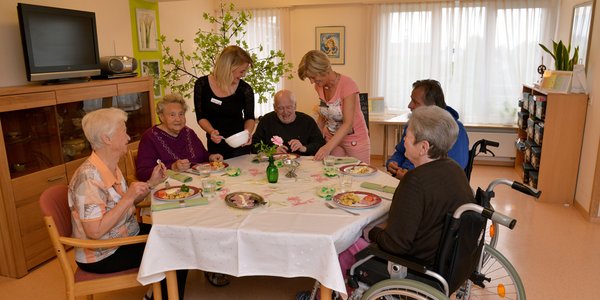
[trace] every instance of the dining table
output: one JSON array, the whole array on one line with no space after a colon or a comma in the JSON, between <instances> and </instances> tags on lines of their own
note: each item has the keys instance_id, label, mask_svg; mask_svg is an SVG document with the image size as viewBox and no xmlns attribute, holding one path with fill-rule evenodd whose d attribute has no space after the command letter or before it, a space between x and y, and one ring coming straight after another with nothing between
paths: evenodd
<instances>
[{"instance_id":1,"label":"dining table","mask_svg":"<svg viewBox=\"0 0 600 300\"><path fill-rule=\"evenodd\" d=\"M331 299L331 290L338 291L344 300L348 297L338 255L350 246L360 237L365 226L386 218L398 179L371 166L366 166L367 173L357 174L350 172L353 166L362 165L360 161L350 158L338 158L336 166L325 167L322 161L315 161L312 156L290 156L299 163L294 177L286 177L287 169L279 162L279 177L277 183L268 183L265 171L268 163L259 161L256 155L249 154L225 160L224 170L211 172L208 178L217 181L219 189L210 195L201 190L203 180L207 179L195 174L181 173L173 177L184 181L198 193L200 201L193 202L189 200L173 203L156 199L157 192L167 186L174 187L181 185L180 181L170 178L152 190L152 228L148 237L137 280L144 285L160 281L166 277L169 290L169 299L178 299L175 269L195 269L226 274L237 277L261 275L283 277L312 277L321 284L321 299ZM347 209L355 214L339 209L340 176L345 173L350 174L353 178L349 191L364 195L375 195L374 199L382 199L365 206ZM264 204L240 208L231 201L231 194L253 193L264 199ZM322 190L332 191L334 196L322 194ZM367 183L376 187L363 188ZM331 209L327 204L333 204Z\"/></svg>"},{"instance_id":2,"label":"dining table","mask_svg":"<svg viewBox=\"0 0 600 300\"><path fill-rule=\"evenodd\" d=\"M389 157L389 142L388 137L390 129L393 129L393 148L400 142L403 129L407 122L411 111L402 111L397 114L376 114L370 115L369 123L372 124L383 125L384 130L382 139L383 143L382 147L383 153L383 165L386 166L386 163Z\"/></svg>"}]
</instances>

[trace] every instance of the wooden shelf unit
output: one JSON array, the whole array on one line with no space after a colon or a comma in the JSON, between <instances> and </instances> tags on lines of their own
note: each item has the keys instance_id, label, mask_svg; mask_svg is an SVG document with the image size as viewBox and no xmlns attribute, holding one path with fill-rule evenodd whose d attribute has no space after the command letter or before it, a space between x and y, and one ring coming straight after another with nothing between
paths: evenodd
<instances>
[{"instance_id":1,"label":"wooden shelf unit","mask_svg":"<svg viewBox=\"0 0 600 300\"><path fill-rule=\"evenodd\" d=\"M541 120L544 124L543 139L541 145L541 155L538 172L537 188L543 192L538 201L572 205L574 200L584 130L588 99L587 94L569 94L549 93L540 89L524 85L522 91L535 95L546 96L545 117ZM523 161L524 155L521 151L517 150L515 162L515 169L523 177ZM518 128L518 136L527 136L522 128ZM530 112L530 118L536 113Z\"/></svg>"},{"instance_id":2,"label":"wooden shelf unit","mask_svg":"<svg viewBox=\"0 0 600 300\"><path fill-rule=\"evenodd\" d=\"M127 123L128 133L132 138L130 147L135 147L144 130L152 126L155 121L153 82L152 77L133 77L107 80L94 80L83 83L52 85L35 85L0 88L0 275L16 278L26 275L30 269L51 258L55 255L45 228L39 206L39 195L48 187L55 184L67 184L73 173L92 151L81 129L81 118L85 113L99 108L115 106L124 109L129 115ZM69 150L69 143L84 145L83 150ZM120 164L122 172L126 173L124 158Z\"/></svg>"}]
</instances>

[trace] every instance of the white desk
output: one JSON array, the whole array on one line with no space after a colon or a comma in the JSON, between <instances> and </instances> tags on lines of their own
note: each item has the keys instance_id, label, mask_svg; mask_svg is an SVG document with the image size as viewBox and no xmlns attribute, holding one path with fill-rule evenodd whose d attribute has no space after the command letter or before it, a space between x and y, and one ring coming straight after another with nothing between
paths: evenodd
<instances>
[{"instance_id":1,"label":"white desk","mask_svg":"<svg viewBox=\"0 0 600 300\"><path fill-rule=\"evenodd\" d=\"M312 157L301 157L297 180L284 177L285 170L280 170L279 183L267 184L265 175L266 163L251 163L251 154L227 160L231 167L242 168L242 175L238 177L211 175L225 181L224 189L211 198L208 205L174 209L152 213L153 226L148 239L138 278L143 285L164 279L167 272L170 298L177 293L173 269L196 269L238 276L265 275L284 277L311 277L321 282L323 286L340 292L346 296L345 286L337 255L356 241L365 225L385 215L389 209L390 201L384 199L378 207L358 211L361 216L355 216L338 209L328 209L324 204L325 200L316 196L316 186L338 185L338 177L330 178L324 176L321 162L312 161ZM228 207L223 200L226 194L237 191L251 191L263 196L269 204L250 210L244 210ZM362 189L358 186L364 181L396 186L399 180L379 171L366 177L354 177L353 190L364 190L391 198L391 194ZM200 186L200 178L194 177L191 186ZM169 179L172 186L175 180Z\"/></svg>"},{"instance_id":2,"label":"white desk","mask_svg":"<svg viewBox=\"0 0 600 300\"><path fill-rule=\"evenodd\" d=\"M394 132L394 146L399 143L402 130L402 126L404 126L408 121L408 117L411 112L405 112L400 114L392 116L388 115L378 115L374 114L369 116L369 123L374 124L380 124L384 126L383 141L383 161L384 167L389 155L388 150L388 136L389 128L393 126Z\"/></svg>"}]
</instances>

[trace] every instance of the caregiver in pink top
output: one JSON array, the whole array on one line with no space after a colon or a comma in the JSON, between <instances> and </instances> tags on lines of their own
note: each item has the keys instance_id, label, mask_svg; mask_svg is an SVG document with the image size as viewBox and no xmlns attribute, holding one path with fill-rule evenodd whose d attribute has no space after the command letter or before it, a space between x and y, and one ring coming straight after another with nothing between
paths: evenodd
<instances>
[{"instance_id":1,"label":"caregiver in pink top","mask_svg":"<svg viewBox=\"0 0 600 300\"><path fill-rule=\"evenodd\" d=\"M370 141L366 124L360 108L358 87L353 80L332 70L330 62L326 54L317 50L311 50L304 55L298 67L298 76L303 80L307 77L319 95L319 117L317 121L327 143L319 149L315 155L314 160L322 160L326 155L343 156L352 156L368 164L370 160Z\"/></svg>"}]
</instances>

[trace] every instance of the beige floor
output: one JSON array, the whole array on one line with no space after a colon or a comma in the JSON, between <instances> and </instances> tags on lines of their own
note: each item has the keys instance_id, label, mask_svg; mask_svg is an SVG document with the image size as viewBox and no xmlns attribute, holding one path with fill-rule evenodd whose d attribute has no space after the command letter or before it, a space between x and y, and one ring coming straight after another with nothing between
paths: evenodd
<instances>
[{"instance_id":1,"label":"beige floor","mask_svg":"<svg viewBox=\"0 0 600 300\"><path fill-rule=\"evenodd\" d=\"M560 205L541 203L518 193L505 186L501 186L496 189L495 208L514 217L519 221L513 231L504 230L501 234L498 248L513 264L520 274L530 299L598 299L598 289L595 285L600 277L598 273L600 269L600 224L589 223L573 208ZM235 278L230 286L223 288L215 288L206 283L200 271L191 271L187 283L185 299L293 299L297 291L310 288L314 280L307 278L290 279L267 277L255 277ZM50 261L20 279L0 278L0 299L64 299L64 290L61 271L56 261ZM487 185L490 180L496 178L517 179L516 174L512 168L504 167L476 166L473 172L472 181L473 186ZM97 295L94 299L141 299L146 288L137 288L117 293Z\"/></svg>"}]
</instances>

